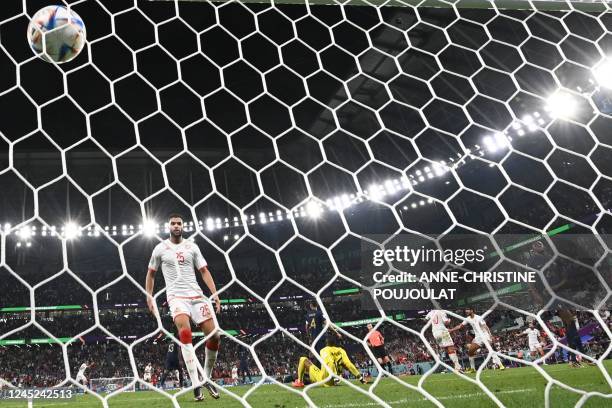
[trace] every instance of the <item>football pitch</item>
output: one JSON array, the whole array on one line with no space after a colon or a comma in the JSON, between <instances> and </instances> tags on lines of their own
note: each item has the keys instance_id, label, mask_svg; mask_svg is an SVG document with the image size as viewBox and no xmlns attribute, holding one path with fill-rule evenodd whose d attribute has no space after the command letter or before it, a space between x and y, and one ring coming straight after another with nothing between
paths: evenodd
<instances>
[{"instance_id":1,"label":"football pitch","mask_svg":"<svg viewBox=\"0 0 612 408\"><path fill-rule=\"evenodd\" d=\"M529 367L507 369L503 371L483 370L480 380L496 397L506 407L544 407L544 398L547 381L536 369ZM422 385L424 390L437 399L445 406L473 408L496 406L478 385L453 374L434 374L427 377ZM594 395L590 396L583 406L588 407L612 407L612 390L597 367L571 368L565 365L544 366L545 371L554 379L577 389L606 395L610 398ZM422 376L400 377L400 382L385 377L378 384L358 385L363 391L369 390L389 405L400 407L435 407L424 395L401 384L402 382L416 386ZM376 401L344 384L333 388L316 387L306 391L313 404L323 408L350 408L379 406ZM262 385L247 396L247 402L254 407L291 408L308 406L308 402L299 395L276 385ZM153 390L131 393L123 393L108 399L109 407L134 407L157 408L173 406L169 399ZM177 399L181 407L195 407L199 406L228 408L244 406L237 400L223 391L219 400L214 400L207 394L204 402L194 402L190 391ZM35 401L31 407L67 407L90 408L104 406L97 398L90 396L78 396L68 401ZM550 407L573 407L583 395L553 385L550 391ZM239 386L226 389L237 395L244 395L253 387L249 386ZM28 403L0 401L2 408L28 407ZM612 367L612 361L606 361L605 366L609 374ZM475 374L470 374L469 378L475 378Z\"/></svg>"}]
</instances>

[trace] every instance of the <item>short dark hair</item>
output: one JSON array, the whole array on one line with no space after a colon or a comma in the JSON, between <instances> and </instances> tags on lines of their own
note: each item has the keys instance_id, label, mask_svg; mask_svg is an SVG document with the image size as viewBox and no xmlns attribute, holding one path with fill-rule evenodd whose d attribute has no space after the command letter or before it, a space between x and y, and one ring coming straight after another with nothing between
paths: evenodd
<instances>
[{"instance_id":1,"label":"short dark hair","mask_svg":"<svg viewBox=\"0 0 612 408\"><path fill-rule=\"evenodd\" d=\"M338 343L338 335L332 331L333 332L328 332L326 335L326 345L329 346L336 347Z\"/></svg>"},{"instance_id":2,"label":"short dark hair","mask_svg":"<svg viewBox=\"0 0 612 408\"><path fill-rule=\"evenodd\" d=\"M184 218L181 214L177 213L173 213L169 215L168 220L168 221L173 218L180 218L182 222L183 220L184 222Z\"/></svg>"}]
</instances>

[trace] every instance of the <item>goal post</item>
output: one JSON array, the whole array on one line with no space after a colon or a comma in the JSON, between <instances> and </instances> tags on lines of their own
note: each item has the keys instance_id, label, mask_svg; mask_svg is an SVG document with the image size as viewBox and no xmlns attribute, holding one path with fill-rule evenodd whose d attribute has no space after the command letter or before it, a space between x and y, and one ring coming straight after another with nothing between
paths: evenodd
<instances>
[{"instance_id":1,"label":"goal post","mask_svg":"<svg viewBox=\"0 0 612 408\"><path fill-rule=\"evenodd\" d=\"M112 377L108 378L96 378L90 379L90 390L97 393L111 393L116 391L122 388L122 392L134 392L135 388L134 377Z\"/></svg>"}]
</instances>

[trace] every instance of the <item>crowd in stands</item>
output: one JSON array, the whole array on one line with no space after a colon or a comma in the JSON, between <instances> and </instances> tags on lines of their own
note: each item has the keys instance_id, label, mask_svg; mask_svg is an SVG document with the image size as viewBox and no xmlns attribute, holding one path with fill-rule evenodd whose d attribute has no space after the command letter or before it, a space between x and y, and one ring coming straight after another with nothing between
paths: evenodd
<instances>
[{"instance_id":1,"label":"crowd in stands","mask_svg":"<svg viewBox=\"0 0 612 408\"><path fill-rule=\"evenodd\" d=\"M274 325L261 307L248 306L226 307L218 318L222 325L226 322L237 330L236 338L248 345L252 345L261 365L257 364L250 350L227 337L223 340L219 358L213 374L215 378L229 378L232 369L240 364L248 366L248 376L266 375L284 382L295 376L295 365L300 356L311 353L279 330L255 344L267 331L251 329L266 327L273 329ZM0 346L0 378L17 385L28 386L47 386L59 383L67 377L60 345L30 344L19 345ZM123 339L129 348L131 343L138 373L142 376L144 366L149 362L153 365L155 379L161 376L169 339L158 331L156 322L144 309L132 310L106 310L100 314L100 323L116 336L134 336ZM67 346L70 373L74 379L79 366L84 362L94 362L87 374L87 378L133 377L128 348L110 337L101 328L96 328ZM408 319L401 321L402 328L387 322L379 327L385 338L386 350L396 365L435 361L432 353L418 336L426 322L422 319ZM72 336L93 325L93 313L89 311L45 312L37 313L37 320L51 332L59 337L63 335ZM309 340L303 332L303 311L295 301L281 304L270 304L271 309L277 309L280 324L295 328L291 333L309 345ZM521 326L494 332L493 347L506 354L516 356L518 351L527 350L526 338L516 335L526 327L524 321ZM610 340L591 313L579 311L577 318L581 328L597 323L585 345L588 354L598 357L607 348ZM369 371L374 368L374 363L362 345L345 336L343 344L357 367ZM472 336L468 329L452 333L460 358L467 359L467 344ZM12 313L0 328L6 333L8 327L18 326L29 320L29 313ZM565 335L564 327L553 320L553 312L543 316L549 328L558 339ZM490 314L487 319L490 328L513 315L509 311ZM32 327L29 333L20 330L18 335L10 338L42 338L47 337ZM350 334L363 340L367 333L365 325L346 328ZM346 321L356 317L351 306L355 300L344 300L342 304L347 312ZM432 339L430 329L423 332L434 352L446 357ZM548 362L560 362L567 359L560 348ZM604 321L610 327L612 321L608 313ZM200 360L204 358L203 346L198 351ZM150 335L145 341L138 341L142 336ZM170 324L165 319L166 329L171 330ZM338 305L330 305L338 310L343 309Z\"/></svg>"}]
</instances>

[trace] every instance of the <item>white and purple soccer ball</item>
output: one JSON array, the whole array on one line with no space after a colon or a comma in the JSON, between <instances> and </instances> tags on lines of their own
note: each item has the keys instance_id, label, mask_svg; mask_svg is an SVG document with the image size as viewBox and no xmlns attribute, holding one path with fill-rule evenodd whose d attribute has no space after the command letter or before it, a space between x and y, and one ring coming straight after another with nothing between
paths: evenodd
<instances>
[{"instance_id":1,"label":"white and purple soccer ball","mask_svg":"<svg viewBox=\"0 0 612 408\"><path fill-rule=\"evenodd\" d=\"M83 21L79 15L63 6L58 5L44 7L33 16L28 27L27 35L30 46L35 53L43 59L50 62L63 63L68 62L77 57L84 47L86 38L86 30Z\"/></svg>"}]
</instances>

